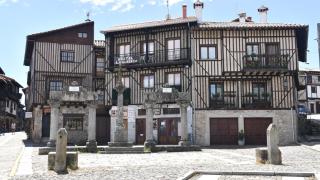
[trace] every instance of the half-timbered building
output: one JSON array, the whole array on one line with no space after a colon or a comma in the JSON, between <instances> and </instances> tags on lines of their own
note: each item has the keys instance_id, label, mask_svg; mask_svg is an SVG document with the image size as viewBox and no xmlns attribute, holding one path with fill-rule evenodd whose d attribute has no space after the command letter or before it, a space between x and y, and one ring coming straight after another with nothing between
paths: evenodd
<instances>
[{"instance_id":1,"label":"half-timbered building","mask_svg":"<svg viewBox=\"0 0 320 180\"><path fill-rule=\"evenodd\" d=\"M196 17L186 16L186 6L183 6L183 14L181 18L117 26L102 31L106 38L106 79L105 103L111 110L111 140L114 129L116 110L116 92L114 88L117 80L117 74L120 64L124 76L121 80L126 87L124 94L125 116L127 123L129 141L139 144L143 143L145 134L145 111L143 101L144 93L158 90L162 87L173 87L177 90L190 93L192 97L192 103L188 111L188 123L190 138L196 144L203 145L238 144L238 136L244 136L246 144L253 145L266 144L266 129L270 123L275 123L280 129L280 144L288 144L296 141L296 113L298 81L298 61L306 61L308 26L299 24L269 23L267 19L268 8L263 6L258 10L261 18L260 22L253 22L251 17L246 17L246 13L241 13L238 19L231 22L206 22L202 20L203 2L197 1L194 5ZM174 102L166 102L160 104L155 110L153 133L155 140L160 144L176 144L179 138L180 118L180 109Z\"/></svg>"},{"instance_id":2,"label":"half-timbered building","mask_svg":"<svg viewBox=\"0 0 320 180\"><path fill-rule=\"evenodd\" d=\"M95 91L100 92L101 86L104 82L104 76L102 76L104 62L100 60L104 58L104 54L103 41L94 41L94 21L88 21L79 24L45 32L33 34L27 36L24 62L25 65L30 67L28 74L28 85L26 97L26 107L27 111L31 111L33 114L31 126L32 130L32 139L38 142L42 139L47 139L50 134L50 120L51 108L48 102L50 96L50 92L57 91L62 91L72 84L76 84L89 91ZM84 121L83 114L76 114L63 118L69 120L59 120L59 124L64 123L59 127L66 127L69 132L76 132L80 134L87 129L87 123ZM70 140L70 143L84 144L86 140L86 137L75 135L73 140ZM104 109L104 101L98 102L98 109ZM100 93L99 99L104 99L103 94ZM63 104L68 107L75 104ZM107 138L106 134L103 138ZM74 107L81 106L80 104Z\"/></svg>"},{"instance_id":3,"label":"half-timbered building","mask_svg":"<svg viewBox=\"0 0 320 180\"><path fill-rule=\"evenodd\" d=\"M19 93L19 89L23 87L15 80L5 75L4 71L3 71L0 66L0 129L5 132L9 132L11 129L11 125L12 123L16 123L16 127L18 130L21 126L23 122L23 114L21 115L20 113L23 107L20 103L20 100L23 94Z\"/></svg>"}]
</instances>

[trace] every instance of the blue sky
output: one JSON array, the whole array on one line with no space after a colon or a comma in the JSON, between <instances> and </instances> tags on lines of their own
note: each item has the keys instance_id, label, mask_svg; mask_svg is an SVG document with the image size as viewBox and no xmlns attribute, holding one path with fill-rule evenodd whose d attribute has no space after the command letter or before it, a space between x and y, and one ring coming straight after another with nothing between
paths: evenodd
<instances>
[{"instance_id":1,"label":"blue sky","mask_svg":"<svg viewBox=\"0 0 320 180\"><path fill-rule=\"evenodd\" d=\"M26 35L30 34L45 31L83 22L86 18L86 11L91 12L91 20L95 20L95 39L104 39L99 31L114 25L164 19L166 12L165 0L0 0L0 19L1 23L0 32L0 65L9 77L13 77L24 86L26 86L28 67L23 66L23 61ZM254 21L259 21L257 8L265 4L269 9L269 22L275 22L298 23L310 25L309 32L308 60L309 65L303 64L304 67L318 68L319 57L317 47L317 40L316 25L320 20L319 8L320 4L320 0L214 0L202 0L205 4L204 15L204 21L229 21L235 18L240 11L245 11L248 16L252 16ZM170 12L172 17L177 17L181 16L181 4L188 4L188 15L195 15L192 6L193 0L169 0L170 4Z\"/></svg>"}]
</instances>

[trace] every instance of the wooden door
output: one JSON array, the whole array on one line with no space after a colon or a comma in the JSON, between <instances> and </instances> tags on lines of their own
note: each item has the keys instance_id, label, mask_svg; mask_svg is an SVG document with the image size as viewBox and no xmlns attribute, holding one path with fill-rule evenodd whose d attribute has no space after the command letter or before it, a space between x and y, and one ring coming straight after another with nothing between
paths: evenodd
<instances>
[{"instance_id":1,"label":"wooden door","mask_svg":"<svg viewBox=\"0 0 320 180\"><path fill-rule=\"evenodd\" d=\"M320 114L320 102L316 102L316 114Z\"/></svg>"},{"instance_id":2,"label":"wooden door","mask_svg":"<svg viewBox=\"0 0 320 180\"><path fill-rule=\"evenodd\" d=\"M136 119L136 144L141 145L143 145L145 141L146 137L145 135L146 131L146 120L144 119Z\"/></svg>"},{"instance_id":3,"label":"wooden door","mask_svg":"<svg viewBox=\"0 0 320 180\"><path fill-rule=\"evenodd\" d=\"M272 118L262 118L256 117L258 118L245 118L244 121L244 127L245 139L245 143L248 145L266 145L267 143L267 139L266 132L268 127L272 122Z\"/></svg>"},{"instance_id":4,"label":"wooden door","mask_svg":"<svg viewBox=\"0 0 320 180\"><path fill-rule=\"evenodd\" d=\"M310 108L311 114L314 114L314 104L310 104Z\"/></svg>"},{"instance_id":5,"label":"wooden door","mask_svg":"<svg viewBox=\"0 0 320 180\"><path fill-rule=\"evenodd\" d=\"M179 139L178 138L178 119L176 118L169 118L167 119L159 119L158 124L159 122L158 129L158 140L159 144L165 145L163 144L170 145L174 145L178 144Z\"/></svg>"},{"instance_id":6,"label":"wooden door","mask_svg":"<svg viewBox=\"0 0 320 180\"><path fill-rule=\"evenodd\" d=\"M110 116L106 115L97 115L96 120L96 138L98 145L107 145L110 140Z\"/></svg>"},{"instance_id":7,"label":"wooden door","mask_svg":"<svg viewBox=\"0 0 320 180\"><path fill-rule=\"evenodd\" d=\"M46 113L48 114L44 114L42 118L42 137L49 137L50 135L50 113Z\"/></svg>"},{"instance_id":8,"label":"wooden door","mask_svg":"<svg viewBox=\"0 0 320 180\"><path fill-rule=\"evenodd\" d=\"M236 118L211 118L210 121L210 145L237 145L238 143L238 119Z\"/></svg>"}]
</instances>

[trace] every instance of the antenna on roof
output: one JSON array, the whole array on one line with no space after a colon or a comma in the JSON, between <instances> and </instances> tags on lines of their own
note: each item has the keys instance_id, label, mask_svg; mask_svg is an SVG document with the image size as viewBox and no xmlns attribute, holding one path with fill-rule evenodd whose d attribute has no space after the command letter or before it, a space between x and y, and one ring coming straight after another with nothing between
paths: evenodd
<instances>
[{"instance_id":1,"label":"antenna on roof","mask_svg":"<svg viewBox=\"0 0 320 180\"><path fill-rule=\"evenodd\" d=\"M167 9L167 14L166 19L168 20L172 17L170 17L169 4L169 0L166 1Z\"/></svg>"},{"instance_id":2,"label":"antenna on roof","mask_svg":"<svg viewBox=\"0 0 320 180\"><path fill-rule=\"evenodd\" d=\"M88 12L86 13L87 19L85 21L89 22L90 20L91 22L90 17L90 12Z\"/></svg>"}]
</instances>

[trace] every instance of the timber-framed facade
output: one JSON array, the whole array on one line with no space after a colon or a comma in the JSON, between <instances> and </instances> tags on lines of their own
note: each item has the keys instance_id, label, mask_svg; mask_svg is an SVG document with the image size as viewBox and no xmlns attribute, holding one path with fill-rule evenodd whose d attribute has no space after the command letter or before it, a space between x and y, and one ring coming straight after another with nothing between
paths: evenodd
<instances>
[{"instance_id":1,"label":"timber-framed facade","mask_svg":"<svg viewBox=\"0 0 320 180\"><path fill-rule=\"evenodd\" d=\"M238 144L238 135L242 130L245 134L246 144L259 145L266 143L266 128L270 123L274 123L281 129L280 144L288 144L296 141L296 119L297 91L300 87L298 76L298 61L306 61L306 53L308 33L308 26L296 24L257 22L243 16L231 22L204 22L198 17L187 17L113 27L102 32L106 38L107 69L106 74L106 104L115 115L116 109L116 95L114 91L117 76L114 70L121 64L124 70L124 76L123 83L127 86L127 90L124 94L124 99L127 110L128 128L130 141L139 144L139 134L144 135L145 122L143 122L145 113L143 102L143 93L160 89L171 85L176 80L168 80L167 74L180 72L180 83L177 89L184 92L189 92L192 96L192 103L188 111L188 123L190 140L200 145ZM162 139L179 139L179 120L180 116L179 107L172 103L164 103L155 111L154 128L154 137L158 144L162 144ZM170 52L175 52L175 40L180 40L177 53L180 59L176 61L170 61ZM260 13L266 12L269 8L261 7ZM195 8L203 8L203 3L199 2ZM176 115L166 115L167 111L176 112ZM166 131L168 126L171 127L164 134L165 137L161 136L162 131ZM150 76L154 85L150 88ZM111 119L111 137L113 124ZM176 143L167 141L167 144Z\"/></svg>"}]
</instances>

